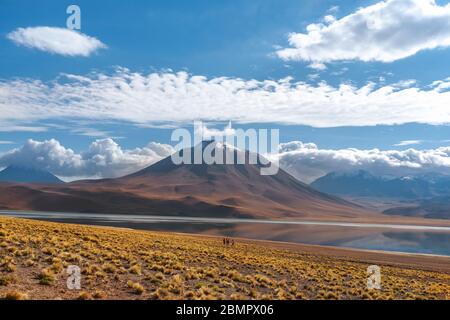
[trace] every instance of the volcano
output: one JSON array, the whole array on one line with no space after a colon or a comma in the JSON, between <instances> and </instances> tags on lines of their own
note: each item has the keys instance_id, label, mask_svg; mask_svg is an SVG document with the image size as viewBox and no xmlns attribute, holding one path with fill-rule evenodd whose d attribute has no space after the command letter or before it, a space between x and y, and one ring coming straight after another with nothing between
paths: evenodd
<instances>
[{"instance_id":1,"label":"volcano","mask_svg":"<svg viewBox=\"0 0 450 320\"><path fill-rule=\"evenodd\" d=\"M299 181L281 169L275 175L261 175L262 163L251 164L247 161L243 164L174 164L170 156L150 166L130 175L114 179L88 180L69 183L60 186L24 184L0 185L0 208L27 210L105 213L120 213L177 216L269 218L327 218L331 217L352 218L371 213L356 205L339 198L318 191ZM247 160L250 154L247 150L245 154Z\"/></svg>"}]
</instances>

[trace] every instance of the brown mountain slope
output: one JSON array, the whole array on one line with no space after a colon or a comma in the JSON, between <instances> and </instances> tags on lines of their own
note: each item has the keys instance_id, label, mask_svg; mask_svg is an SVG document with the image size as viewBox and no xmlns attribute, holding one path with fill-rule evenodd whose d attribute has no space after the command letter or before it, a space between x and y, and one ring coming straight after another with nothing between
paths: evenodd
<instances>
[{"instance_id":1,"label":"brown mountain slope","mask_svg":"<svg viewBox=\"0 0 450 320\"><path fill-rule=\"evenodd\" d=\"M300 182L280 169L276 175L264 176L260 174L260 164L225 165L187 164L175 165L169 157L149 167L131 175L116 179L76 182L63 185L40 185L24 184L20 185L4 184L0 185L0 208L27 210L145 214L162 215L210 216L217 217L314 218L351 218L376 215L342 199L319 192Z\"/></svg>"},{"instance_id":2,"label":"brown mountain slope","mask_svg":"<svg viewBox=\"0 0 450 320\"><path fill-rule=\"evenodd\" d=\"M417 201L418 202L408 205L398 206L390 208L384 211L385 214L390 215L397 215L409 217L421 217L437 219L446 219L450 220L450 196L439 196Z\"/></svg>"}]
</instances>

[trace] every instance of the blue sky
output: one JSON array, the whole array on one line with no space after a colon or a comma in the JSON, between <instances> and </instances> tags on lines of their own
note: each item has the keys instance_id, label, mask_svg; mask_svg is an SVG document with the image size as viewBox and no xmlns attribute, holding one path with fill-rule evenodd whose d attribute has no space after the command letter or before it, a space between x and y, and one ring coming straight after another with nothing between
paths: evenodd
<instances>
[{"instance_id":1,"label":"blue sky","mask_svg":"<svg viewBox=\"0 0 450 320\"><path fill-rule=\"evenodd\" d=\"M212 126L221 127L230 119L235 127L252 128L280 128L281 142L298 141L315 143L319 148L337 150L346 148L392 150L425 150L448 146L450 138L449 112L442 107L446 100L447 79L450 75L450 35L446 33L449 16L448 1L408 0L413 15L418 17L416 26L396 5L386 5L386 9L360 13L362 18L375 23L374 34L359 33L348 24L341 27L332 24L355 14L361 8L373 8L382 1L268 0L213 1L107 1L38 1L3 0L0 4L0 80L7 95L0 96L1 124L4 128L0 133L0 154L19 147L29 139L42 141L54 138L67 148L81 152L97 139L112 138L124 149L140 148L152 141L169 144L173 126L191 126L190 111L197 119L202 114L199 105L213 106L222 99L244 103L242 108L229 109L226 103L204 116L207 121L220 120ZM114 81L140 81L154 73L184 79L180 71L186 72L188 78L198 76L210 80L227 78L235 81L230 86L246 93L246 101L232 89L225 95L208 84L208 94L191 105L181 95L166 112L164 103L155 107L153 100L171 104L171 93L154 98L153 94L134 91L141 101L127 100L134 92L125 90ZM20 32L10 36L20 28L48 27L53 28L66 28L66 9L71 3L81 7L81 33L87 37L93 37L106 46L85 54L67 54L51 48L46 50L36 48L36 43L49 36L44 34L20 44ZM309 100L297 102L295 97L278 95L268 102L258 101L277 90L283 91L283 80L287 77L291 78L286 90L295 95L298 83L304 83L303 92L314 91ZM108 82L108 91L120 86L117 99L110 101L99 93L102 82ZM360 90L367 101L357 105L356 98L340 99L347 89L339 89L343 85L352 86L352 94L357 95ZM314 31L307 25L322 23L317 32L323 36L321 43L314 44ZM336 47L343 31L353 33L355 39ZM86 80L66 78L66 74L86 77L96 83L83 87ZM382 89L380 94L366 95L364 87L370 83L374 86L369 91ZM379 97L386 87L394 88L396 96ZM405 19L406 28L384 22ZM324 117L316 109L321 107L321 96L332 96L324 101ZM408 112L409 105L402 105L401 100L417 102ZM301 34L309 39L298 41L291 34ZM110 111L108 106L121 104L121 110ZM269 81L275 81L278 89L267 88ZM315 104L305 112L302 108L304 104ZM441 89L433 91L438 85L436 81L444 83ZM249 88L254 80L258 82L255 89ZM99 100L99 111L91 112L96 105ZM169 128L157 126L162 123L171 124ZM65 98L70 106L65 114ZM65 83L74 84L68 92ZM284 56L285 49L296 49ZM428 8L438 8L436 15ZM277 110L267 110L278 103ZM282 116L272 116L281 109ZM92 106L85 105L91 96ZM141 111L142 100L147 109ZM378 107L371 113L372 103ZM221 82L222 87L229 88L228 84ZM428 106L431 117L426 116ZM391 37L396 33L403 37ZM332 44L325 38L334 39ZM326 83L327 89L320 89ZM154 112L147 116L147 110Z\"/></svg>"},{"instance_id":2,"label":"blue sky","mask_svg":"<svg viewBox=\"0 0 450 320\"><path fill-rule=\"evenodd\" d=\"M96 36L108 45L110 49L87 59L81 58L69 59L32 51L18 50L16 46L5 38L6 34L17 27L47 25L52 26L65 27L67 17L65 10L71 1L51 1L41 1L39 5L33 4L29 1L2 1L2 10L0 16L2 20L1 31L3 35L2 48L2 76L36 76L46 79L51 79L61 72L85 73L94 68L108 69L115 65L125 66L134 70L145 71L154 69L169 68L176 70L186 69L193 73L211 76L234 76L248 78L265 79L269 77L278 77L295 72L300 77L305 75L305 70L300 63L296 69L289 71L276 59L271 59L267 56L274 51L272 46L285 43L287 33L304 28L307 23L315 21L337 2L316 1L191 1L135 1L126 4L122 1L110 1L107 6L101 2L83 1L76 2L82 10L82 31L87 34ZM351 7L362 5L368 1L356 1Z\"/></svg>"},{"instance_id":3,"label":"blue sky","mask_svg":"<svg viewBox=\"0 0 450 320\"><path fill-rule=\"evenodd\" d=\"M124 66L136 71L146 71L170 68L176 71L183 70L212 77L223 76L262 79L290 76L305 80L311 72L303 62L284 62L270 56L274 51L273 45L286 46L288 33L304 31L307 25L319 21L332 7L339 6L335 14L338 18L379 1L270 0L216 1L147 1L134 0L131 4L120 1L109 1L107 5L101 2L77 1L82 11L82 32L97 37L107 44L109 49L89 57L66 57L20 48L6 38L7 34L18 27L43 26L65 27L67 18L66 9L74 1L40 1L38 5L31 1L5 0L1 4L1 67L0 74L2 78L17 77L30 77L44 79L52 79L62 72L84 74L95 69L107 70L115 66ZM320 78L332 83L347 80L364 83L371 78L393 73L390 77L391 81L415 79L428 83L448 76L449 60L449 50L438 49L419 53L411 57L391 63L338 63ZM333 71L339 71L343 66L350 68L344 76L332 76Z\"/></svg>"},{"instance_id":4,"label":"blue sky","mask_svg":"<svg viewBox=\"0 0 450 320\"><path fill-rule=\"evenodd\" d=\"M82 32L99 38L108 45L109 49L88 58L80 57L71 58L20 48L6 38L6 34L18 27L46 25L50 26L65 27L67 15L64 11L72 1L40 1L38 5L28 1L6 0L1 2L1 74L2 78L17 77L31 77L43 79L52 79L62 72L83 74L96 69L107 70L115 66L125 66L135 71L145 71L166 69L183 70L212 77L223 76L263 79L291 76L305 80L311 72L302 62L286 63L270 56L275 45L286 46L288 32L303 31L306 25L319 21L333 6L338 6L337 17L344 16L357 8L372 4L378 1L265 0L223 1L218 2L204 1L133 1L130 5L120 1L111 1L106 5L100 2L84 1L76 2L82 10ZM447 77L450 63L448 50L424 51L394 63L338 63L320 78L332 83L347 80L364 83L371 78L393 73L390 77L391 82L414 78L426 83ZM333 71L339 71L344 66L350 69L344 76L332 76Z\"/></svg>"}]
</instances>

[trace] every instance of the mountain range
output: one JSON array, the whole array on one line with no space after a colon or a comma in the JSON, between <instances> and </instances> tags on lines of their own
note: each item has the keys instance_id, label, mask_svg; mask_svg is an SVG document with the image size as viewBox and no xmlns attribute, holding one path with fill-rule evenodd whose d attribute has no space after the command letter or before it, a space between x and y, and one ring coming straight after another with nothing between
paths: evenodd
<instances>
[{"instance_id":1,"label":"mountain range","mask_svg":"<svg viewBox=\"0 0 450 320\"><path fill-rule=\"evenodd\" d=\"M441 218L450 219L450 176L433 173L424 174L413 176L398 177L386 176L377 176L362 170L352 172L332 172L314 181L310 186L320 191L358 201L358 198L370 198L373 203L379 201L394 200L393 205L389 208L383 210L383 213L390 215L397 215L433 218ZM367 199L363 201L367 204Z\"/></svg>"},{"instance_id":2,"label":"mountain range","mask_svg":"<svg viewBox=\"0 0 450 320\"><path fill-rule=\"evenodd\" d=\"M27 210L142 214L160 215L232 217L289 218L311 217L317 219L333 217L346 218L360 217L377 214L338 197L318 191L299 181L281 169L274 175L260 175L261 164L220 164L186 164L176 165L169 156L159 162L131 175L114 179L88 180L56 185L16 184L0 184L0 208L6 209ZM183 149L179 154L189 151ZM247 160L250 154L246 152Z\"/></svg>"},{"instance_id":3,"label":"mountain range","mask_svg":"<svg viewBox=\"0 0 450 320\"><path fill-rule=\"evenodd\" d=\"M390 208L383 211L384 214L391 215L399 215L406 216L430 218L439 219L450 219L450 196L440 196L427 199L422 199L416 202L409 205L405 205L395 206Z\"/></svg>"},{"instance_id":4,"label":"mountain range","mask_svg":"<svg viewBox=\"0 0 450 320\"><path fill-rule=\"evenodd\" d=\"M310 186L320 191L341 196L363 197L386 198L409 199L422 199L437 196L450 195L450 177L437 174L427 174L412 176L397 177L387 176L376 176L363 170L352 172L332 172L314 181Z\"/></svg>"}]
</instances>

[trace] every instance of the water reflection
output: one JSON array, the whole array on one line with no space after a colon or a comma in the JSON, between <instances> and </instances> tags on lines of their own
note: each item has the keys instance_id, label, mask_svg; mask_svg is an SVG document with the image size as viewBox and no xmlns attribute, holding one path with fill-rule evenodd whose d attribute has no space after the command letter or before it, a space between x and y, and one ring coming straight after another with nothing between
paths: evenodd
<instances>
[{"instance_id":1,"label":"water reflection","mask_svg":"<svg viewBox=\"0 0 450 320\"><path fill-rule=\"evenodd\" d=\"M450 233L421 232L385 232L349 241L338 241L329 244L331 245L355 248L379 250L397 251L415 253L424 253L431 254L450 255Z\"/></svg>"},{"instance_id":2,"label":"water reflection","mask_svg":"<svg viewBox=\"0 0 450 320\"><path fill-rule=\"evenodd\" d=\"M125 215L123 217L107 215L72 214L68 215L62 214L0 212L0 214L14 216L26 217L41 220L60 222L123 227L146 230L179 232L247 238L253 239L279 241L353 248L364 249L445 255L450 256L450 232L440 230L436 231L422 230L404 230L395 228L346 226L336 225L310 225L275 223L255 223L247 221L240 223L235 223L236 219L225 222L216 222L196 220L177 220L161 217L150 219L142 217L135 219Z\"/></svg>"}]
</instances>

